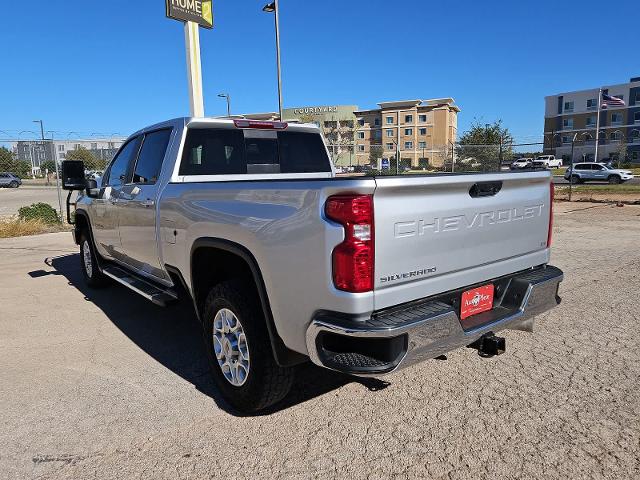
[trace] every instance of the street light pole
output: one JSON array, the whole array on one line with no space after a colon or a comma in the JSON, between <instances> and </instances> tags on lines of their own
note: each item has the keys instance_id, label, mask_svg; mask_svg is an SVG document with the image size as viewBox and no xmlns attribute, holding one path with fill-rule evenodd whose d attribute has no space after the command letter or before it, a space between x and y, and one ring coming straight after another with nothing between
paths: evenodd
<instances>
[{"instance_id":1,"label":"street light pole","mask_svg":"<svg viewBox=\"0 0 640 480\"><path fill-rule=\"evenodd\" d=\"M230 104L230 95L227 93L222 93L218 94L218 97L225 98L226 98L227 108L227 117L230 117L231 115Z\"/></svg>"},{"instance_id":2,"label":"street light pole","mask_svg":"<svg viewBox=\"0 0 640 480\"><path fill-rule=\"evenodd\" d=\"M60 215L60 223L62 223L63 213L62 201L60 185L60 175L58 163L56 156L55 147L52 138L52 149L53 161L55 166L56 174L56 187L58 199ZM45 160L46 158L45 137L44 135L43 120L35 120L32 122L40 124L42 144L45 149Z\"/></svg>"},{"instance_id":3,"label":"street light pole","mask_svg":"<svg viewBox=\"0 0 640 480\"><path fill-rule=\"evenodd\" d=\"M569 201L571 201L572 195L573 178L574 178L573 172L574 158L574 147L575 143L578 133L576 132L573 137L572 141L571 150L570 167L571 171L570 178L569 197ZM553 178L551 180L553 183Z\"/></svg>"},{"instance_id":4,"label":"street light pole","mask_svg":"<svg viewBox=\"0 0 640 480\"><path fill-rule=\"evenodd\" d=\"M274 0L274 1L264 6L262 11L275 14L275 26L276 48L277 72L278 91L279 113L280 122L283 118L282 93L281 71L280 48L279 19L279 0Z\"/></svg>"}]
</instances>

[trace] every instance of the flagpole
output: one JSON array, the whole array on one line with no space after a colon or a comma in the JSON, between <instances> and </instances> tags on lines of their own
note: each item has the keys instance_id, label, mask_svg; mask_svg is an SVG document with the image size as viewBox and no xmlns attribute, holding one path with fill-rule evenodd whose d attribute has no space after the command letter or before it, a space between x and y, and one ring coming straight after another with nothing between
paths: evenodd
<instances>
[{"instance_id":1,"label":"flagpole","mask_svg":"<svg viewBox=\"0 0 640 480\"><path fill-rule=\"evenodd\" d=\"M602 89L600 86L598 96L597 117L596 128L595 147L595 151L594 162L598 162L599 135L600 127L600 117L602 101Z\"/></svg>"}]
</instances>

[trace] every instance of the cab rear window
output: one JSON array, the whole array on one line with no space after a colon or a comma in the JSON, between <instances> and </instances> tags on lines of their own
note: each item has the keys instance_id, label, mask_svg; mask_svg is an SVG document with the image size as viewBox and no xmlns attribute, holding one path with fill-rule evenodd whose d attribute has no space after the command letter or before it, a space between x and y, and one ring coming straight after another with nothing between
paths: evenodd
<instances>
[{"instance_id":1,"label":"cab rear window","mask_svg":"<svg viewBox=\"0 0 640 480\"><path fill-rule=\"evenodd\" d=\"M329 160L320 135L316 133L251 129L208 129L188 129L179 172L180 175L212 175L290 173L311 173L331 171Z\"/></svg>"}]
</instances>

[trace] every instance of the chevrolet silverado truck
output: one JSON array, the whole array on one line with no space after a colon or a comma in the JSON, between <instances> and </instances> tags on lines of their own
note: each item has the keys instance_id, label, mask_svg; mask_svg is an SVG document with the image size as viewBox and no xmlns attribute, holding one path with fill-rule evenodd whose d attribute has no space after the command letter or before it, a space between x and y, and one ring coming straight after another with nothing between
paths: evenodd
<instances>
[{"instance_id":1,"label":"chevrolet silverado truck","mask_svg":"<svg viewBox=\"0 0 640 480\"><path fill-rule=\"evenodd\" d=\"M286 397L297 365L307 361L338 372L362 376L379 376L441 355L460 347L472 347L485 357L505 351L505 339L494 334L504 329L532 330L534 317L559 303L558 288L564 274L549 264L552 229L553 184L548 171L336 177L321 133L315 125L238 119L178 118L140 130L127 139L105 171L100 184L85 179L83 163L68 161L63 164L63 185L69 192L67 212L79 250L82 274L90 288L116 282L162 307L183 296L192 302L200 322L213 377L225 399L240 411L258 411ZM80 191L74 205L69 201L73 190Z\"/></svg>"}]
</instances>

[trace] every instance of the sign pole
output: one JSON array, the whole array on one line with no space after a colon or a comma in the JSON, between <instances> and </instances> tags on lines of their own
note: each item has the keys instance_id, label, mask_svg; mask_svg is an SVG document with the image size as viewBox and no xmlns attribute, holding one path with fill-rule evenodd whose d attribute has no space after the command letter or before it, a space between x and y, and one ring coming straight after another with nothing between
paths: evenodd
<instances>
[{"instance_id":1,"label":"sign pole","mask_svg":"<svg viewBox=\"0 0 640 480\"><path fill-rule=\"evenodd\" d=\"M200 53L199 34L199 27L197 23L190 21L184 23L185 35L185 40L187 71L189 89L190 105L190 113L191 117L204 117L204 110L202 86L202 79Z\"/></svg>"}]
</instances>

